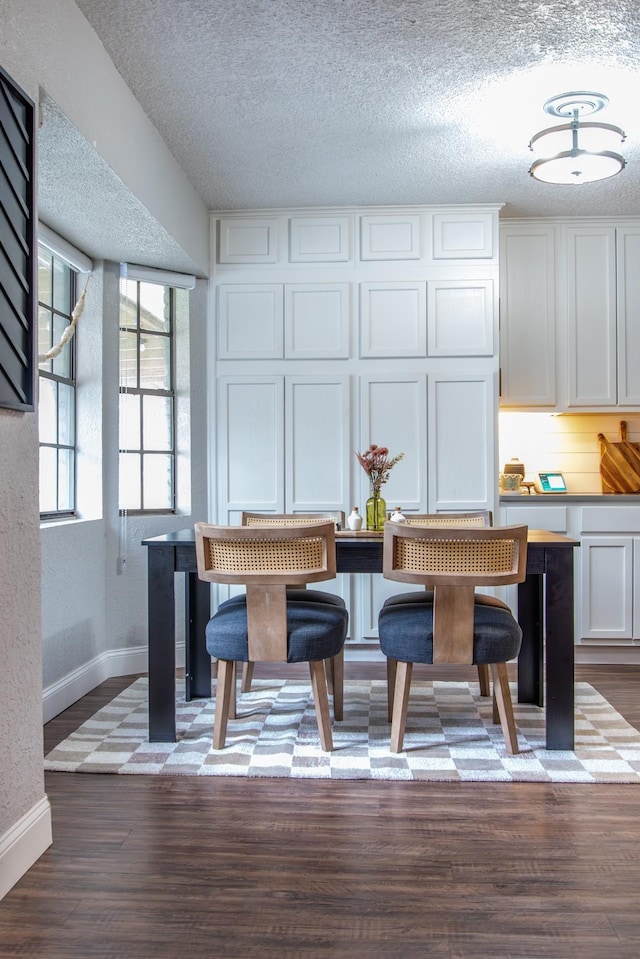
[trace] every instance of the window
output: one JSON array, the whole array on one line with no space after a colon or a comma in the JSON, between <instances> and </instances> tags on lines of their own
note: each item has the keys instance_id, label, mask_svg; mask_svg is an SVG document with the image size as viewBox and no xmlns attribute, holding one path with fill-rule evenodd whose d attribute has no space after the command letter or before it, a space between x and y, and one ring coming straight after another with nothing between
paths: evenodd
<instances>
[{"instance_id":1,"label":"window","mask_svg":"<svg viewBox=\"0 0 640 959\"><path fill-rule=\"evenodd\" d=\"M40 450L40 512L44 518L65 515L74 515L75 509L76 405L75 358L75 337L73 337L57 356L39 363L39 428ZM58 344L64 330L70 323L76 299L76 271L40 244L38 251L38 354L45 354Z\"/></svg>"},{"instance_id":2,"label":"window","mask_svg":"<svg viewBox=\"0 0 640 959\"><path fill-rule=\"evenodd\" d=\"M125 277L121 281L120 312L120 442L119 465L119 505L121 511L148 512L171 512L175 510L175 387L174 362L175 290L169 286Z\"/></svg>"}]
</instances>

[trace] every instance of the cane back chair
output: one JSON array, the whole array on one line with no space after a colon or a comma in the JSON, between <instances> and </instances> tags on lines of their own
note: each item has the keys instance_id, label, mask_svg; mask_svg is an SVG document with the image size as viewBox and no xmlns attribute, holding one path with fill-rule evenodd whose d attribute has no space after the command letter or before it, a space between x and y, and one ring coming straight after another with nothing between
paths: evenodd
<instances>
[{"instance_id":1,"label":"cane back chair","mask_svg":"<svg viewBox=\"0 0 640 959\"><path fill-rule=\"evenodd\" d=\"M296 526L317 523L325 523L330 520L334 521L337 529L345 529L345 515L343 510L303 513L278 514L243 511L241 515L241 525L258 527L269 526ZM330 660L328 672L328 681L333 695L334 717L339 720L343 719L343 700L344 654L342 649L339 655ZM247 662L242 665L241 683L240 688L243 693L250 692L252 683L254 670L254 662ZM344 600L337 595L324 591L315 591L314 595L315 601L328 603L345 608ZM301 595L292 588L287 595L290 600L298 599ZM295 589L305 588L303 583Z\"/></svg>"},{"instance_id":2,"label":"cane back chair","mask_svg":"<svg viewBox=\"0 0 640 959\"><path fill-rule=\"evenodd\" d=\"M335 578L336 573L335 523L331 521L322 524L314 523L303 526L254 527L222 526L197 523L195 528L198 575L203 581L245 586L246 592L222 603L206 625L206 650L219 662L213 740L215 750L224 747L229 716L234 717L234 667L236 662L308 662L322 747L326 752L333 749L325 663L342 651L347 632L348 614L344 606L316 601L312 591L292 590L300 595L291 600L288 588Z\"/></svg>"},{"instance_id":3,"label":"cane back chair","mask_svg":"<svg viewBox=\"0 0 640 959\"><path fill-rule=\"evenodd\" d=\"M499 586L522 582L526 576L527 526L474 528L446 527L422 527L386 522L384 531L383 574L386 579L422 585L433 590L433 602L407 600L381 607L379 618L379 635L382 652L396 663L394 688L388 689L392 725L391 750L399 753L403 745L413 663L435 663L489 665L494 683L494 697L508 752L519 752L506 666L519 652L523 632L506 605L477 602L476 586Z\"/></svg>"},{"instance_id":4,"label":"cane back chair","mask_svg":"<svg viewBox=\"0 0 640 959\"><path fill-rule=\"evenodd\" d=\"M481 528L493 525L493 514L489 509L469 512L421 514L406 514L406 524L431 527L438 527L442 526L466 528ZM415 601L418 595L425 602L433 602L433 590L425 590L413 597L408 593L392 596L386 600L385 605L390 605L398 602ZM482 696L491 696L491 688L489 670L488 666L478 664L477 669L480 692ZM475 601L499 605L505 605L493 597L477 593ZM393 689L394 671L394 661L387 659L388 681Z\"/></svg>"}]
</instances>

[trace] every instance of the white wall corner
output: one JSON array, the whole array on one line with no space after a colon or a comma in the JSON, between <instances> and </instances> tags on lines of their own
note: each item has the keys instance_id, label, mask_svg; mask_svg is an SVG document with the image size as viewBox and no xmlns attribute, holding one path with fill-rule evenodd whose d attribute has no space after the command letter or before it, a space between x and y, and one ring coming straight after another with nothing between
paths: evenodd
<instances>
[{"instance_id":1,"label":"white wall corner","mask_svg":"<svg viewBox=\"0 0 640 959\"><path fill-rule=\"evenodd\" d=\"M52 843L51 807L46 794L0 838L0 899L4 898L10 890L34 864Z\"/></svg>"}]
</instances>

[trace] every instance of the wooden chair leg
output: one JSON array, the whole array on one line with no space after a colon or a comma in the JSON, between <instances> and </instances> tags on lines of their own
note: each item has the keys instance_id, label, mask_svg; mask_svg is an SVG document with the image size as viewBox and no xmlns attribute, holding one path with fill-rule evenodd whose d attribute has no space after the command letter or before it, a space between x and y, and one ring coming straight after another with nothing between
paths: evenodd
<instances>
[{"instance_id":1,"label":"wooden chair leg","mask_svg":"<svg viewBox=\"0 0 640 959\"><path fill-rule=\"evenodd\" d=\"M329 708L328 693L324 661L314 661L309 663L310 673L319 733L322 749L328 752L333 750L333 746Z\"/></svg>"},{"instance_id":2,"label":"wooden chair leg","mask_svg":"<svg viewBox=\"0 0 640 959\"><path fill-rule=\"evenodd\" d=\"M251 687L254 669L254 662L243 662L241 685L241 692L246 693L251 691Z\"/></svg>"},{"instance_id":3,"label":"wooden chair leg","mask_svg":"<svg viewBox=\"0 0 640 959\"><path fill-rule=\"evenodd\" d=\"M480 696L487 697L491 695L490 677L488 665L478 665L477 668L480 690Z\"/></svg>"},{"instance_id":4,"label":"wooden chair leg","mask_svg":"<svg viewBox=\"0 0 640 959\"><path fill-rule=\"evenodd\" d=\"M396 679L397 661L391 658L387 657L386 669L387 675L387 689L388 711L388 720L390 724L392 721L395 683Z\"/></svg>"},{"instance_id":5,"label":"wooden chair leg","mask_svg":"<svg viewBox=\"0 0 640 959\"><path fill-rule=\"evenodd\" d=\"M221 749L225 747L227 724L232 698L235 688L235 663L219 659L218 664L218 678L217 682L213 737L213 749Z\"/></svg>"},{"instance_id":6,"label":"wooden chair leg","mask_svg":"<svg viewBox=\"0 0 640 959\"><path fill-rule=\"evenodd\" d=\"M396 753L402 751L404 737L413 663L396 662L396 670L391 734L390 751Z\"/></svg>"},{"instance_id":7,"label":"wooden chair leg","mask_svg":"<svg viewBox=\"0 0 640 959\"><path fill-rule=\"evenodd\" d=\"M506 663L490 664L494 687L494 694L508 754L519 754L519 748L510 690Z\"/></svg>"},{"instance_id":8,"label":"wooden chair leg","mask_svg":"<svg viewBox=\"0 0 640 959\"><path fill-rule=\"evenodd\" d=\"M327 662L330 679L330 690L333 696L333 708L334 718L337 722L343 720L344 688L344 647L337 655Z\"/></svg>"}]
</instances>

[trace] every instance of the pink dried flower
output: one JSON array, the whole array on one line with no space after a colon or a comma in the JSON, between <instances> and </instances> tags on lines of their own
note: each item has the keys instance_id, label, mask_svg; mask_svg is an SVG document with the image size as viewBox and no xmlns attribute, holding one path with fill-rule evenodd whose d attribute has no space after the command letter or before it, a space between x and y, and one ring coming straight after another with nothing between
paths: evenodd
<instances>
[{"instance_id":1,"label":"pink dried flower","mask_svg":"<svg viewBox=\"0 0 640 959\"><path fill-rule=\"evenodd\" d=\"M371 487L374 492L379 493L382 484L387 482L391 470L404 456L403 452L389 459L389 451L387 447L371 444L365 452L361 453L356 452L355 454L360 464L369 477Z\"/></svg>"}]
</instances>

